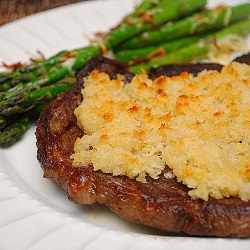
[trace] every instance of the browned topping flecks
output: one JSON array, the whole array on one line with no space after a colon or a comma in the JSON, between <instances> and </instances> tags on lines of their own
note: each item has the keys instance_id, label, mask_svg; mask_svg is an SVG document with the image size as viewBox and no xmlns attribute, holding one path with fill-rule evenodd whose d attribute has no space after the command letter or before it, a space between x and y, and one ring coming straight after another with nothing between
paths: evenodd
<instances>
[{"instance_id":1,"label":"browned topping flecks","mask_svg":"<svg viewBox=\"0 0 250 250\"><path fill-rule=\"evenodd\" d=\"M115 175L124 175L142 182L146 182L146 175L156 179L168 165L175 177L190 188L189 195L194 199L199 198L207 200L209 196L218 199L231 196L239 197L243 200L250 200L250 87L249 83L250 75L250 65L234 63L223 68L221 73L214 71L203 71L196 77L185 72L178 76L170 77L162 76L154 80L149 79L145 72L134 77L130 84L125 84L122 76L114 80L110 80L109 76L96 70L84 79L83 100L81 104L75 111L79 126L86 133L82 138L78 138L75 144L75 153L71 156L75 167L82 167L92 164L94 169Z\"/></svg>"}]
</instances>

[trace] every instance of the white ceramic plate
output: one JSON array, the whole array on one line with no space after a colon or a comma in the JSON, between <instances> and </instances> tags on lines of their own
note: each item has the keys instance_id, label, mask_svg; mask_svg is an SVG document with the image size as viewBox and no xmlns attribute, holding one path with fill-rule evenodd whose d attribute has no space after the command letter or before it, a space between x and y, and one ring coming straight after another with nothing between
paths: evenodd
<instances>
[{"instance_id":1,"label":"white ceramic plate","mask_svg":"<svg viewBox=\"0 0 250 250\"><path fill-rule=\"evenodd\" d=\"M0 150L0 250L24 250L61 249L109 250L126 249L134 250L141 249L172 249L198 249L250 249L250 240L226 239L195 237L181 237L165 235L161 232L150 228L129 223L121 219L106 208L98 205L88 206L82 206L76 205L67 200L67 196L63 191L47 180L42 178L42 172L36 159L36 149L34 132L36 128L32 127L25 135L22 140L10 148ZM38 49L47 57L63 49L68 49L85 46L88 42L85 36L97 31L104 31L115 25L125 13L129 12L135 4L135 0L108 0L106 1L91 1L59 8L41 13L4 26L0 28L0 60L9 63L20 61L27 61L31 55L37 55ZM219 1L229 4L235 4L243 1ZM217 0L208 2L210 6L218 4Z\"/></svg>"}]
</instances>

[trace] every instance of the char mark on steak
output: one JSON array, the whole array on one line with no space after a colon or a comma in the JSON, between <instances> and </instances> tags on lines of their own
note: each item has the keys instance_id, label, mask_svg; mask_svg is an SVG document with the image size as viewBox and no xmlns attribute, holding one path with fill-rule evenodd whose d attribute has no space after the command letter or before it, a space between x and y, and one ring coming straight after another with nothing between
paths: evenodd
<instances>
[{"instance_id":1,"label":"char mark on steak","mask_svg":"<svg viewBox=\"0 0 250 250\"><path fill-rule=\"evenodd\" d=\"M183 72L186 72L191 73L195 76L202 71L206 69L209 70L214 70L219 71L222 69L222 65L214 63L197 63L195 64L182 64L184 65L176 64L172 64L164 66L161 66L157 68L151 68L150 72L149 73L149 77L152 79L154 79L162 75L166 75L170 77L173 76L179 75Z\"/></svg>"},{"instance_id":2,"label":"char mark on steak","mask_svg":"<svg viewBox=\"0 0 250 250\"><path fill-rule=\"evenodd\" d=\"M246 54L242 56L236 58L233 60L240 63L244 63L250 65L250 53L249 53L247 54Z\"/></svg>"},{"instance_id":3,"label":"char mark on steak","mask_svg":"<svg viewBox=\"0 0 250 250\"><path fill-rule=\"evenodd\" d=\"M162 66L155 68L151 68L149 73L149 77L153 79L154 79L162 75L170 76L175 76L181 74L182 72L186 72L191 73L195 76L202 71L206 69L207 70L212 70L221 71L221 70L223 66L219 64L215 63L197 63L193 64L173 64ZM236 58L233 60L240 63L243 63L250 64L250 53L247 54Z\"/></svg>"}]
</instances>

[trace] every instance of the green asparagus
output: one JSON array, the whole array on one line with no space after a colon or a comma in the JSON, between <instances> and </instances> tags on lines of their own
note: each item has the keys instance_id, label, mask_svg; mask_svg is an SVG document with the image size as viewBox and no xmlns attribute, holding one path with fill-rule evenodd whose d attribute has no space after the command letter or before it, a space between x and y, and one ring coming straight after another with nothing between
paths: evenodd
<instances>
[{"instance_id":1,"label":"green asparagus","mask_svg":"<svg viewBox=\"0 0 250 250\"><path fill-rule=\"evenodd\" d=\"M166 5L167 0L162 0L161 4L164 8L160 5L144 13L147 13L142 16L133 16L129 15L127 19L119 25L104 36L101 43L109 50L124 40L145 30L156 26L167 21L174 19L193 12L206 4L206 0L176 0ZM22 85L21 91L30 91L31 87L50 84L59 80L83 66L91 57L99 55L103 52L103 46L99 44L91 45L79 50L74 58L69 59L48 71L46 75L36 78L33 80ZM18 87L5 92L1 93L0 98L0 105L7 109L15 105L15 103L6 102L10 98L16 99L14 98L20 92L20 88ZM150 21L144 21L145 15L150 17ZM8 103L9 106L5 105Z\"/></svg>"},{"instance_id":2,"label":"green asparagus","mask_svg":"<svg viewBox=\"0 0 250 250\"><path fill-rule=\"evenodd\" d=\"M0 75L0 91L5 91L15 86L16 84L21 83L29 82L38 77L46 74L46 72L52 68L52 66L56 65L58 63L63 63L63 61L67 60L70 56L75 55L75 52L62 51L54 56L46 60L38 61L35 62L29 65L20 67L14 70L6 72L1 72Z\"/></svg>"},{"instance_id":3,"label":"green asparagus","mask_svg":"<svg viewBox=\"0 0 250 250\"><path fill-rule=\"evenodd\" d=\"M35 117L27 114L22 115L24 116L17 118L19 119L12 123L8 126L3 129L0 134L0 147L7 147L13 144L14 143L28 130L35 120L35 119L32 118Z\"/></svg>"},{"instance_id":4,"label":"green asparagus","mask_svg":"<svg viewBox=\"0 0 250 250\"><path fill-rule=\"evenodd\" d=\"M120 49L133 49L142 47L146 47L152 45L168 41L181 37L204 32L209 30L213 30L222 28L230 24L240 20L248 18L250 15L250 3L231 7L224 7L208 10L200 13L196 13L192 16L188 17L176 22L171 23L167 23L159 28L154 30L150 30L143 33L139 36L132 38L128 40L120 46Z\"/></svg>"},{"instance_id":5,"label":"green asparagus","mask_svg":"<svg viewBox=\"0 0 250 250\"><path fill-rule=\"evenodd\" d=\"M21 103L16 102L16 106L10 109L6 109L2 110L2 115L0 115L0 147L6 147L11 145L17 141L29 128L32 124L37 118L40 112L44 106L48 101L53 99L58 93L67 89L74 85L76 80L74 76L69 76L55 84L38 88L38 89L27 92L23 95L23 93L20 94Z\"/></svg>"},{"instance_id":6,"label":"green asparagus","mask_svg":"<svg viewBox=\"0 0 250 250\"><path fill-rule=\"evenodd\" d=\"M32 81L34 78L39 77L45 74L51 67L46 66L42 66L44 67L41 67L37 70L32 72L28 72L28 71L21 72L17 70L10 72L5 72L1 75L0 76L0 92L3 92L8 90L14 87L19 84L23 84L26 82Z\"/></svg>"},{"instance_id":7,"label":"green asparagus","mask_svg":"<svg viewBox=\"0 0 250 250\"><path fill-rule=\"evenodd\" d=\"M102 54L103 50L99 43L86 47L71 51L63 51L45 60L35 62L27 66L17 68L16 70L0 73L0 100L2 101L0 108L2 115L0 115L0 147L5 147L10 145L17 141L22 135L31 125L36 117L33 112L38 110L39 111L34 113L39 113L41 109L41 102L52 98L59 92L65 90L69 86L62 83L58 83L55 85L48 85L59 80L83 66L87 60L94 56ZM145 11L157 5L157 3L164 1L162 0L157 1L153 0L144 0L135 10L124 19L124 22L128 22L128 20L134 16L139 16ZM8 105L9 101L13 101L12 105Z\"/></svg>"},{"instance_id":8,"label":"green asparagus","mask_svg":"<svg viewBox=\"0 0 250 250\"><path fill-rule=\"evenodd\" d=\"M173 51L182 47L186 46L199 40L206 35L208 34L206 32L205 34L195 35L196 36L185 37L181 39L176 39L176 40L160 44L148 47L136 49L132 49L119 51L114 54L115 59L132 64L135 64L141 62L139 61L147 60L151 59L160 55L160 56L164 56Z\"/></svg>"},{"instance_id":9,"label":"green asparagus","mask_svg":"<svg viewBox=\"0 0 250 250\"><path fill-rule=\"evenodd\" d=\"M17 113L22 113L27 111L34 107L34 105L36 105L42 102L46 102L53 99L57 94L70 88L75 82L75 78L72 76L73 77L68 77L52 85L43 86L39 86L35 88L33 88L29 91L20 91L14 96L9 98L4 101L1 102L0 111L0 116L8 116L13 115ZM14 103L15 105L12 104Z\"/></svg>"},{"instance_id":10,"label":"green asparagus","mask_svg":"<svg viewBox=\"0 0 250 250\"><path fill-rule=\"evenodd\" d=\"M79 54L81 55L85 52L86 48L81 48L76 50L68 51L62 51L51 57L45 60L35 62L27 66L21 67L14 71L0 73L0 83L6 83L6 80L10 81L11 79L15 79L19 77L23 80L30 81L38 77L36 73L40 71L40 72L47 71L53 66L59 63L62 63L71 58L75 57ZM154 7L164 2L169 4L170 2L174 2L174 0L167 0L169 1L163 0L144 0L135 10L124 18L121 22L129 23L132 18L140 19L141 11L143 11L145 15L145 11L149 10ZM97 46L97 48L93 48L87 49L91 52L94 52L93 57L96 53L99 54L103 51ZM81 65L81 61L76 60L75 68L77 68ZM94 53L96 49L98 51ZM12 83L11 86L15 86Z\"/></svg>"},{"instance_id":11,"label":"green asparagus","mask_svg":"<svg viewBox=\"0 0 250 250\"><path fill-rule=\"evenodd\" d=\"M35 62L27 66L20 67L14 71L4 72L0 72L0 91L5 91L13 87L18 83L32 82L40 76L45 75L45 73L49 71L53 66L64 63L66 61L72 61L71 58L77 57L74 64L73 70L77 69L82 66L82 63L91 56L86 57L85 55L82 60L82 55L86 53L86 48L81 48L76 50L68 51L62 51L51 57L45 60ZM124 18L123 22L127 22L126 20L135 16L140 15L141 11L145 11L150 9L154 7L163 1L168 2L165 0L144 0L136 9L125 18ZM88 55L92 53L92 56L98 55L102 53L100 46L95 46L95 47L87 49ZM47 81L53 81L54 77L47 76ZM63 72L58 70L55 75L61 74ZM60 77L63 78L63 73Z\"/></svg>"},{"instance_id":12,"label":"green asparagus","mask_svg":"<svg viewBox=\"0 0 250 250\"><path fill-rule=\"evenodd\" d=\"M22 136L31 126L38 117L41 111L45 104L46 103L43 103L39 105L32 109L28 112L14 116L3 129L0 130L0 147L4 148L9 146L13 144L19 140Z\"/></svg>"},{"instance_id":13,"label":"green asparagus","mask_svg":"<svg viewBox=\"0 0 250 250\"><path fill-rule=\"evenodd\" d=\"M6 120L7 122L6 117L2 116L1 116L0 117L0 130L4 128L6 125Z\"/></svg>"},{"instance_id":14,"label":"green asparagus","mask_svg":"<svg viewBox=\"0 0 250 250\"><path fill-rule=\"evenodd\" d=\"M126 19L126 22L122 22L118 27L110 32L103 38L103 42L105 46L109 49L114 47L131 37L140 33L144 31L158 26L166 22L171 21L192 13L205 6L206 2L205 0L176 0L174 1L163 1L156 7L145 12L143 16L130 16L130 18Z\"/></svg>"},{"instance_id":15,"label":"green asparagus","mask_svg":"<svg viewBox=\"0 0 250 250\"><path fill-rule=\"evenodd\" d=\"M50 100L57 95L57 94L70 88L70 85L57 83L52 85L42 87L38 87L37 89L25 92L22 92L16 96L12 98L10 98L4 102L2 104L0 111L0 115L9 116L18 113L22 113L27 111L34 107L35 104L41 102ZM10 105L15 101L15 105Z\"/></svg>"},{"instance_id":16,"label":"green asparagus","mask_svg":"<svg viewBox=\"0 0 250 250\"><path fill-rule=\"evenodd\" d=\"M250 30L250 20L244 20L246 21L241 21L234 24L222 30L217 32L213 35L211 35L203 39L188 46L178 50L169 54L165 57L160 59L152 60L147 63L138 64L130 67L130 70L135 73L141 73L141 70L149 71L150 67L156 67L173 63L184 63L189 62L200 57L205 57L214 43L215 38L218 41L223 38L229 35L234 34L242 35L243 36L249 34Z\"/></svg>"},{"instance_id":17,"label":"green asparagus","mask_svg":"<svg viewBox=\"0 0 250 250\"><path fill-rule=\"evenodd\" d=\"M142 3L137 6L136 7L134 11L134 12L131 13L131 15L138 15L142 12L140 11L145 11L150 9L160 4L163 0L145 0L141 2Z\"/></svg>"}]
</instances>

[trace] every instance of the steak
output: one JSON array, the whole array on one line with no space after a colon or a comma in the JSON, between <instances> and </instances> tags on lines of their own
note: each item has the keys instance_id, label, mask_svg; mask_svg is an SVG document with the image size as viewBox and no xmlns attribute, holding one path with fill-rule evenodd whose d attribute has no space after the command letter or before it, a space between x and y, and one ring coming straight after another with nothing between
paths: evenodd
<instances>
[{"instance_id":1,"label":"steak","mask_svg":"<svg viewBox=\"0 0 250 250\"><path fill-rule=\"evenodd\" d=\"M162 75L166 75L169 76L169 77L178 75L182 73L182 72L186 72L191 73L195 76L197 76L199 72L200 72L206 69L207 70L212 70L221 71L222 67L222 65L214 63L198 63L194 64L172 64L155 68L151 68L149 75L150 79L154 79Z\"/></svg>"},{"instance_id":2,"label":"steak","mask_svg":"<svg viewBox=\"0 0 250 250\"><path fill-rule=\"evenodd\" d=\"M250 53L247 54L236 58L233 60L240 63L244 63L250 65Z\"/></svg>"},{"instance_id":3,"label":"steak","mask_svg":"<svg viewBox=\"0 0 250 250\"><path fill-rule=\"evenodd\" d=\"M124 176L115 176L98 171L94 171L92 165L81 168L72 167L70 156L73 152L74 144L77 137L81 137L85 134L77 125L76 117L74 115L74 110L82 101L81 89L83 83L82 78L95 69L108 73L113 80L119 74L125 75L126 81L130 82L133 75L127 69L126 64L100 57L93 59L82 69L77 73L77 85L68 91L61 94L44 108L37 122L36 134L37 140L37 158L44 171L44 176L63 188L68 194L70 200L78 204L91 204L98 203L106 205L115 213L129 221L142 224L169 232L182 233L193 235L228 237L250 237L250 201L243 201L235 197L225 198L219 200L211 198L207 201L200 199L193 200L188 194L189 189L184 185L177 182L176 178L170 179L165 178L164 174L171 170L167 166L157 180L147 176L147 183L142 183ZM197 67L192 65L189 72L204 69L205 65ZM161 75L168 75L169 67L161 69ZM156 77L155 69L151 71L151 77ZM178 66L178 74L181 70L181 66ZM220 71L221 65L216 66ZM186 65L184 71L190 66Z\"/></svg>"}]
</instances>

